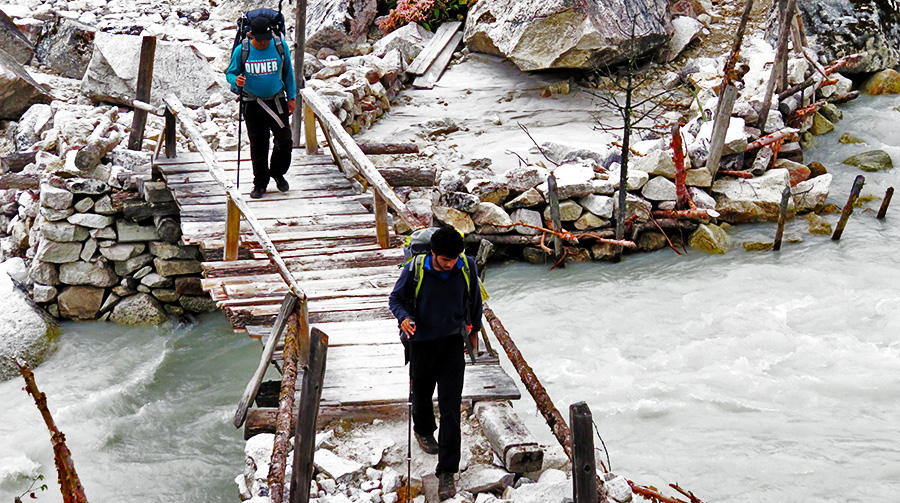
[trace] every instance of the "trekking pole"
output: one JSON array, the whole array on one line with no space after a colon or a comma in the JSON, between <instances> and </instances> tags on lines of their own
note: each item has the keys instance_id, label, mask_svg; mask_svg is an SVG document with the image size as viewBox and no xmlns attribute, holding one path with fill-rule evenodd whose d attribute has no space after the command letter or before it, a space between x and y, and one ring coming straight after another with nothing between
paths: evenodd
<instances>
[{"instance_id":1,"label":"trekking pole","mask_svg":"<svg viewBox=\"0 0 900 503\"><path fill-rule=\"evenodd\" d=\"M241 152L241 128L242 118L243 90L243 86L241 86L237 89L239 89L238 99L239 113L238 123L237 148L237 169L236 188L239 189L240 187L240 174Z\"/></svg>"}]
</instances>

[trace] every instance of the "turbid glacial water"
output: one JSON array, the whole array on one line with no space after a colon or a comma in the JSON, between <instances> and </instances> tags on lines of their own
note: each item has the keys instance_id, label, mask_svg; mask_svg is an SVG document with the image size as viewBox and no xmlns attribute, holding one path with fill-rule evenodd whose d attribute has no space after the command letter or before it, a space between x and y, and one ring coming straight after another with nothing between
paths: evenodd
<instances>
[{"instance_id":1,"label":"turbid glacial water","mask_svg":"<svg viewBox=\"0 0 900 503\"><path fill-rule=\"evenodd\" d=\"M242 432L234 428L230 420L243 388L255 369L260 353L258 342L234 334L221 312L203 316L196 325L172 324L157 328L126 328L110 323L65 323L54 354L35 370L37 385L46 394L55 422L65 436L89 501L113 503L162 501L207 503L240 501L233 479L244 463ZM0 424L0 502L10 503L25 490L34 475L42 474L50 490L38 493L38 501L61 502L48 432L31 397L22 390L23 380L17 379L0 383L0 401L3 405Z\"/></svg>"},{"instance_id":2,"label":"turbid glacial water","mask_svg":"<svg viewBox=\"0 0 900 503\"><path fill-rule=\"evenodd\" d=\"M879 222L869 209L857 209L839 243L808 234L802 218L789 223L786 236L803 238L800 243L786 243L781 253L742 251L741 241L772 240L774 224L743 226L730 231L734 249L720 257L689 250L684 257L670 251L628 256L622 264L582 264L555 271L522 264L492 266L486 273L491 303L565 416L570 402L588 401L616 472L639 483L661 487L676 481L707 502L841 502L882 503L896 500L900 490L900 335L900 273L895 256L900 239L900 206ZM212 314L195 324L133 330L106 323L66 323L54 354L36 370L39 387L47 393L56 422L66 435L91 502L235 502L238 494L232 479L243 466L241 434L229 424L236 402L259 357L258 343L233 334L221 314ZM51 487L38 501L59 502L48 432L20 380L0 383L0 502L9 502L24 490L30 477L42 473ZM835 178L830 201L842 206L857 170L839 163L849 155L881 147L900 163L900 139L895 136L899 98L865 98L845 108L846 118L807 155L824 163ZM533 432L545 442L553 441L546 426L527 397L516 406ZM892 171L868 174L863 194L882 195L888 185L900 185L900 174ZM839 145L836 140L845 131L867 140L867 145ZM522 94L540 92L524 84ZM825 216L834 225L838 215Z\"/></svg>"}]
</instances>

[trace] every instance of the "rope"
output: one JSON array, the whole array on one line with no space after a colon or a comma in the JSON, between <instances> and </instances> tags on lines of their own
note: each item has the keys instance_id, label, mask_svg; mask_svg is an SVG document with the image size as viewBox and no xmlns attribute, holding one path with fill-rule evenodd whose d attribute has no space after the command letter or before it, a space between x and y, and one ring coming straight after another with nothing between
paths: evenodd
<instances>
[{"instance_id":1,"label":"rope","mask_svg":"<svg viewBox=\"0 0 900 503\"><path fill-rule=\"evenodd\" d=\"M603 450L606 454L607 460L607 469L610 473L612 471L610 457L607 449L606 448L605 443L600 435L598 427L595 421L592 420L592 424L593 424L596 436L600 439L601 445L603 446ZM596 447L595 450L599 450Z\"/></svg>"}]
</instances>

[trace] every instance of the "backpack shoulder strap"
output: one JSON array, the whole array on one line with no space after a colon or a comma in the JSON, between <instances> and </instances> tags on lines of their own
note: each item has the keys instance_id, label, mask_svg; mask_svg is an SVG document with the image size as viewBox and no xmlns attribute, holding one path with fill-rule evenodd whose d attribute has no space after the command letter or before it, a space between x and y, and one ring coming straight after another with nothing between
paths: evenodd
<instances>
[{"instance_id":1,"label":"backpack shoulder strap","mask_svg":"<svg viewBox=\"0 0 900 503\"><path fill-rule=\"evenodd\" d=\"M243 74L245 70L245 66L248 59L249 58L250 44L249 38L245 38L241 43L241 65L239 69L241 74Z\"/></svg>"},{"instance_id":2,"label":"backpack shoulder strap","mask_svg":"<svg viewBox=\"0 0 900 503\"><path fill-rule=\"evenodd\" d=\"M416 256L415 256L412 263L413 279L415 286L414 298L418 299L417 298L423 281L424 275L423 273L424 269L424 262L427 254L421 254Z\"/></svg>"},{"instance_id":3,"label":"backpack shoulder strap","mask_svg":"<svg viewBox=\"0 0 900 503\"><path fill-rule=\"evenodd\" d=\"M468 260L464 252L460 254L463 264L462 270L466 284L466 289L467 293L471 295L472 291L471 278L470 268Z\"/></svg>"},{"instance_id":4,"label":"backpack shoulder strap","mask_svg":"<svg viewBox=\"0 0 900 503\"><path fill-rule=\"evenodd\" d=\"M284 92L286 93L288 74L288 67L287 65L291 63L285 58L285 52L284 43L282 39L276 35L273 35L273 42L278 53L281 59L281 64L282 82L284 85Z\"/></svg>"}]
</instances>

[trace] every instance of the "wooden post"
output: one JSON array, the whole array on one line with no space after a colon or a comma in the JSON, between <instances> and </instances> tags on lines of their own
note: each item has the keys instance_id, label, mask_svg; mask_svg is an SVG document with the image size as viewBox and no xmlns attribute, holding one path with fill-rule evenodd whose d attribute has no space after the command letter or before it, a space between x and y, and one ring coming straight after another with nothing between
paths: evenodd
<instances>
[{"instance_id":1,"label":"wooden post","mask_svg":"<svg viewBox=\"0 0 900 503\"><path fill-rule=\"evenodd\" d=\"M311 335L309 323L308 300L305 296L299 302L298 310L300 314L299 323L299 335L298 339L299 349L299 363L302 365L308 365L310 360L311 342Z\"/></svg>"},{"instance_id":2,"label":"wooden post","mask_svg":"<svg viewBox=\"0 0 900 503\"><path fill-rule=\"evenodd\" d=\"M709 150L706 166L713 179L715 179L724 146L727 131L730 125L731 116L738 91L736 86L729 84L724 90L720 97L720 101L714 121Z\"/></svg>"},{"instance_id":3,"label":"wooden post","mask_svg":"<svg viewBox=\"0 0 900 503\"><path fill-rule=\"evenodd\" d=\"M777 228L774 242L773 251L779 251L781 248L783 234L786 218L787 209L791 193L790 186L786 186L783 191L780 206L780 212L778 218Z\"/></svg>"},{"instance_id":4,"label":"wooden post","mask_svg":"<svg viewBox=\"0 0 900 503\"><path fill-rule=\"evenodd\" d=\"M268 477L269 495L273 503L282 503L284 499L284 480L287 455L290 449L289 437L293 429L294 420L293 415L298 369L299 346L298 342L299 322L300 315L296 309L288 318L286 326L282 368L282 380L279 398L279 406L276 418L276 429L273 449Z\"/></svg>"},{"instance_id":5,"label":"wooden post","mask_svg":"<svg viewBox=\"0 0 900 503\"><path fill-rule=\"evenodd\" d=\"M309 494L313 473L313 459L315 443L316 422L324 379L328 345L328 335L313 327L310 347L309 364L304 370L298 414L295 428L295 450L291 483L291 492L290 503L305 503L309 501Z\"/></svg>"},{"instance_id":6,"label":"wooden post","mask_svg":"<svg viewBox=\"0 0 900 503\"><path fill-rule=\"evenodd\" d=\"M560 232L562 229L560 214L557 181L555 176L552 172L548 178L548 190L551 220L553 231ZM554 251L554 259L559 260L562 255L562 241L559 237L554 235L552 239ZM559 264L559 267L565 267L564 261Z\"/></svg>"},{"instance_id":7,"label":"wooden post","mask_svg":"<svg viewBox=\"0 0 900 503\"><path fill-rule=\"evenodd\" d=\"M230 196L227 196L227 203L226 229L225 238L224 260L229 261L236 260L238 257L241 213Z\"/></svg>"},{"instance_id":8,"label":"wooden post","mask_svg":"<svg viewBox=\"0 0 900 503\"><path fill-rule=\"evenodd\" d=\"M390 248L390 232L388 222L388 206L385 200L381 197L379 193L373 189L374 201L375 203L374 210L376 222L376 230L377 242L381 248Z\"/></svg>"},{"instance_id":9,"label":"wooden post","mask_svg":"<svg viewBox=\"0 0 900 503\"><path fill-rule=\"evenodd\" d=\"M293 54L294 59L293 64L296 87L298 90L305 87L304 63L305 59L306 9L307 11L307 0L298 0L297 5L297 10L295 18L295 40ZM298 92L294 114L292 116L291 125L293 144L300 145L300 135L302 118L303 100L302 95Z\"/></svg>"},{"instance_id":10,"label":"wooden post","mask_svg":"<svg viewBox=\"0 0 900 503\"><path fill-rule=\"evenodd\" d=\"M759 118L757 126L763 133L767 133L765 126L771 105L772 96L776 85L781 67L781 63L786 57L787 42L789 37L791 13L795 10L796 0L788 0L786 9L780 17L781 23L779 29L778 40L776 49L775 58L768 83L765 91L763 104L759 114Z\"/></svg>"},{"instance_id":11,"label":"wooden post","mask_svg":"<svg viewBox=\"0 0 900 503\"><path fill-rule=\"evenodd\" d=\"M891 201L894 190L894 187L889 187L886 191L882 204L876 218L879 219L884 219L889 206Z\"/></svg>"},{"instance_id":12,"label":"wooden post","mask_svg":"<svg viewBox=\"0 0 900 503\"><path fill-rule=\"evenodd\" d=\"M164 114L165 118L165 128L164 132L165 144L165 154L167 158L172 158L176 156L176 148L177 144L176 139L176 119L174 114L170 108L167 106Z\"/></svg>"},{"instance_id":13,"label":"wooden post","mask_svg":"<svg viewBox=\"0 0 900 503\"><path fill-rule=\"evenodd\" d=\"M289 316L293 313L300 298L292 293L287 293L265 346L257 369L246 387L233 419L234 426L238 428L244 423L250 405L255 398L266 371L276 350L276 346L287 324ZM301 318L301 337L304 322Z\"/></svg>"},{"instance_id":14,"label":"wooden post","mask_svg":"<svg viewBox=\"0 0 900 503\"><path fill-rule=\"evenodd\" d=\"M862 188L865 182L865 179L863 175L858 175L854 181L848 200L843 209L839 221L831 239L836 241L840 240L845 226L849 217L853 211L853 206L860 194Z\"/></svg>"},{"instance_id":15,"label":"wooden post","mask_svg":"<svg viewBox=\"0 0 900 503\"><path fill-rule=\"evenodd\" d=\"M315 115L312 109L304 102L303 110L304 124L307 155L318 155L319 151L316 134L316 124Z\"/></svg>"},{"instance_id":16,"label":"wooden post","mask_svg":"<svg viewBox=\"0 0 900 503\"><path fill-rule=\"evenodd\" d=\"M156 37L150 36L144 36L142 40L136 90L136 99L149 104L150 98L155 50L156 44ZM141 150L148 111L139 108L135 108L133 117L132 130L128 144L128 149L137 151Z\"/></svg>"},{"instance_id":17,"label":"wooden post","mask_svg":"<svg viewBox=\"0 0 900 503\"><path fill-rule=\"evenodd\" d=\"M594 455L593 424L591 411L585 402L578 402L570 406L570 423L572 430L572 453L573 493L575 503L596 503L598 495L597 488L596 463Z\"/></svg>"}]
</instances>

